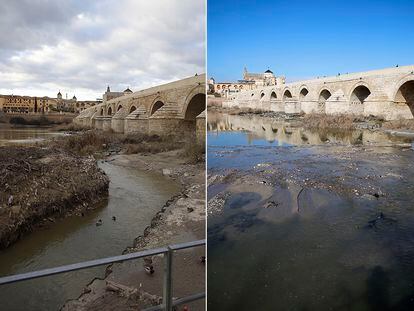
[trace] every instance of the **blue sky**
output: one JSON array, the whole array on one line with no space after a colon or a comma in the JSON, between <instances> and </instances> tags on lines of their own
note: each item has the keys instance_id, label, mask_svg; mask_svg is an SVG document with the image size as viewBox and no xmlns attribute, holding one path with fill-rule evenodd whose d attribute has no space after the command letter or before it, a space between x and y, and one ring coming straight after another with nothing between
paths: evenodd
<instances>
[{"instance_id":1,"label":"blue sky","mask_svg":"<svg viewBox=\"0 0 414 311\"><path fill-rule=\"evenodd\" d=\"M368 1L361 0L329 1L270 0L266 1L242 0L208 0L207 18L208 74L218 81L234 81L241 78L244 66L251 72L263 72L269 67L278 75L285 75L288 81L341 73L363 71L388 67L414 64L414 0L398 1L384 0Z\"/></svg>"}]
</instances>

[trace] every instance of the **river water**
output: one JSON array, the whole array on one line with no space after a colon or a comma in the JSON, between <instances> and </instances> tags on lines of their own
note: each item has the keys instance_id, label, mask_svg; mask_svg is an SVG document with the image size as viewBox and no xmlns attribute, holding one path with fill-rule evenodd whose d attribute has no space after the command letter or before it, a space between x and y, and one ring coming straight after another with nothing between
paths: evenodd
<instances>
[{"instance_id":1,"label":"river water","mask_svg":"<svg viewBox=\"0 0 414 311\"><path fill-rule=\"evenodd\" d=\"M209 115L208 134L208 167L210 176L227 176L209 185L208 200L225 193L225 202L222 210L208 215L208 307L214 310L414 310L414 155L411 138L400 138L377 131L310 131L296 126L291 122L278 122L265 118L221 115Z\"/></svg>"},{"instance_id":2,"label":"river water","mask_svg":"<svg viewBox=\"0 0 414 311\"><path fill-rule=\"evenodd\" d=\"M35 128L24 128L14 129L4 128L0 128L0 146L10 145L12 144L16 145L40 142L50 138L65 135L63 132L57 132L52 129L44 128Z\"/></svg>"},{"instance_id":3,"label":"river water","mask_svg":"<svg viewBox=\"0 0 414 311\"><path fill-rule=\"evenodd\" d=\"M172 195L176 193L179 189L177 185L156 174L116 165L112 162L100 162L99 165L110 178L109 191L109 197L99 204L95 210L87 213L84 217L76 216L70 217L60 220L46 228L37 230L29 234L7 249L0 251L0 272L2 276L47 268L100 258L119 255L128 246L132 245L133 239L142 233L155 214ZM98 267L30 281L2 286L0 293L0 310L58 310L67 299L77 298L85 285L95 277L104 277L104 267ZM103 226L95 226L100 218L103 222ZM112 216L116 216L116 221L112 221ZM12 139L17 138L12 135Z\"/></svg>"}]
</instances>

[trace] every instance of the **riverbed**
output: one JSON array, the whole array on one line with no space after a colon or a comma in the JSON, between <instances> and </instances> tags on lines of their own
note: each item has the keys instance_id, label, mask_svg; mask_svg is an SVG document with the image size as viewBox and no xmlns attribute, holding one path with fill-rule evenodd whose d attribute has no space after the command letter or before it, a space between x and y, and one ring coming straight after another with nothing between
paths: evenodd
<instances>
[{"instance_id":1,"label":"riverbed","mask_svg":"<svg viewBox=\"0 0 414 311\"><path fill-rule=\"evenodd\" d=\"M412 203L414 188L414 153L411 139L371 130L330 131L307 130L290 121L279 121L253 116L214 115L209 121L208 146L208 204L208 307L215 310L387 310L413 310L414 292L414 211Z\"/></svg>"},{"instance_id":2,"label":"riverbed","mask_svg":"<svg viewBox=\"0 0 414 311\"><path fill-rule=\"evenodd\" d=\"M95 209L82 216L73 216L59 220L33 232L23 238L7 249L0 251L0 275L4 276L84 261L99 258L119 255L128 246L132 245L133 240L144 231L155 214L171 196L179 192L179 186L164 177L154 173L125 167L125 162L121 167L113 162L99 161L99 167L104 170L110 179L109 196L97 205ZM30 281L2 286L0 293L1 305L1 310L58 310L66 300L78 297L84 286L97 276L104 277L104 266ZM99 219L103 220L103 225L95 226ZM10 138L14 141L16 136ZM21 133L16 133L18 138ZM111 220L114 215L116 220Z\"/></svg>"}]
</instances>

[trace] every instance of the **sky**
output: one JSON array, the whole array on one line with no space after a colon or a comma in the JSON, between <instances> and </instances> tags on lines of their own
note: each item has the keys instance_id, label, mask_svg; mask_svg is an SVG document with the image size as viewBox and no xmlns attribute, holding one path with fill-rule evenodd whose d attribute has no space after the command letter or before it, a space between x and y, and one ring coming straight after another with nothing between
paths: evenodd
<instances>
[{"instance_id":1,"label":"sky","mask_svg":"<svg viewBox=\"0 0 414 311\"><path fill-rule=\"evenodd\" d=\"M287 81L294 81L321 76L328 76L340 73L355 72L379 69L390 67L414 64L414 1L384 0L367 1L362 0L324 1L275 0L271 1L245 0L208 0L207 14L208 62L208 76L215 78L216 82L235 81L242 78L244 66L250 72L262 73L269 68L277 75L286 76Z\"/></svg>"},{"instance_id":2,"label":"sky","mask_svg":"<svg viewBox=\"0 0 414 311\"><path fill-rule=\"evenodd\" d=\"M115 91L122 91L128 87L134 91L180 79L205 72L205 0L18 0L0 0L0 94L9 94L56 97L59 90L70 98L75 94L78 100L92 100L101 98L108 84Z\"/></svg>"}]
</instances>

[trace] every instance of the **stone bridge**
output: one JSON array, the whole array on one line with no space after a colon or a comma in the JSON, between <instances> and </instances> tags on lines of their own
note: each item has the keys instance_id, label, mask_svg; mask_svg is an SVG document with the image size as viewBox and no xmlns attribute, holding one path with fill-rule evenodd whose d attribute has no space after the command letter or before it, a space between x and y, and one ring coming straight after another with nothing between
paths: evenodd
<instances>
[{"instance_id":1,"label":"stone bridge","mask_svg":"<svg viewBox=\"0 0 414 311\"><path fill-rule=\"evenodd\" d=\"M186 131L195 131L197 128L200 135L204 136L201 129L205 127L205 113L203 113L206 107L206 76L203 74L132 93L109 100L106 102L84 110L74 120L75 123L86 126L104 130L112 130L118 133L131 133L136 132L161 135L168 134L180 134Z\"/></svg>"},{"instance_id":2,"label":"stone bridge","mask_svg":"<svg viewBox=\"0 0 414 311\"><path fill-rule=\"evenodd\" d=\"M229 101L223 103L224 107L250 108L261 111L283 112L290 114L304 113L349 114L354 114L367 116L371 115L389 120L400 119L412 119L414 115L414 66L405 66L365 72L339 75L334 77L327 77L284 84L276 86L266 86L260 89L238 93Z\"/></svg>"}]
</instances>

